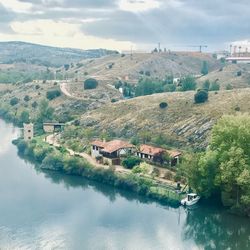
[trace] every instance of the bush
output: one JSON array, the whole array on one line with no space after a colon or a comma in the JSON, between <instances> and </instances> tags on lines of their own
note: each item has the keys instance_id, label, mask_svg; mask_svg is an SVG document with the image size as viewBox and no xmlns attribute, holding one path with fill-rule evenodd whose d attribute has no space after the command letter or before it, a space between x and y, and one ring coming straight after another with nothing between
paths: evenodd
<instances>
[{"instance_id":1,"label":"bush","mask_svg":"<svg viewBox=\"0 0 250 250\"><path fill-rule=\"evenodd\" d=\"M207 101L208 99L208 92L205 90L199 90L194 96L195 103L203 103Z\"/></svg>"},{"instance_id":2,"label":"bush","mask_svg":"<svg viewBox=\"0 0 250 250\"><path fill-rule=\"evenodd\" d=\"M212 83L209 90L212 91L218 91L220 88L220 84L217 82L216 81L212 82Z\"/></svg>"},{"instance_id":3,"label":"bush","mask_svg":"<svg viewBox=\"0 0 250 250\"><path fill-rule=\"evenodd\" d=\"M176 90L176 85L174 84L166 84L164 87L164 92L175 92Z\"/></svg>"},{"instance_id":4,"label":"bush","mask_svg":"<svg viewBox=\"0 0 250 250\"><path fill-rule=\"evenodd\" d=\"M16 97L12 98L10 101L10 105L13 106L17 105L19 103L19 99Z\"/></svg>"},{"instance_id":5,"label":"bush","mask_svg":"<svg viewBox=\"0 0 250 250\"><path fill-rule=\"evenodd\" d=\"M34 101L31 106L35 109L36 107L37 109L38 103L36 101Z\"/></svg>"},{"instance_id":6,"label":"bush","mask_svg":"<svg viewBox=\"0 0 250 250\"><path fill-rule=\"evenodd\" d=\"M128 169L131 169L135 166L140 164L141 163L141 159L138 158L134 156L130 156L128 157L122 161L122 166L123 166Z\"/></svg>"},{"instance_id":7,"label":"bush","mask_svg":"<svg viewBox=\"0 0 250 250\"><path fill-rule=\"evenodd\" d=\"M52 100L60 96L61 94L60 90L49 90L48 92L47 90L46 96L48 100Z\"/></svg>"},{"instance_id":8,"label":"bush","mask_svg":"<svg viewBox=\"0 0 250 250\"><path fill-rule=\"evenodd\" d=\"M195 77L189 76L188 76L184 78L181 83L182 86L181 89L183 91L195 90L196 88L196 82L194 78Z\"/></svg>"},{"instance_id":9,"label":"bush","mask_svg":"<svg viewBox=\"0 0 250 250\"><path fill-rule=\"evenodd\" d=\"M84 88L85 90L90 89L95 89L98 85L98 81L96 79L90 78L84 81Z\"/></svg>"},{"instance_id":10,"label":"bush","mask_svg":"<svg viewBox=\"0 0 250 250\"><path fill-rule=\"evenodd\" d=\"M160 108L163 109L168 107L168 104L165 102L161 102L159 105Z\"/></svg>"},{"instance_id":11,"label":"bush","mask_svg":"<svg viewBox=\"0 0 250 250\"><path fill-rule=\"evenodd\" d=\"M240 71L238 71L237 74L238 77L242 75L242 72Z\"/></svg>"},{"instance_id":12,"label":"bush","mask_svg":"<svg viewBox=\"0 0 250 250\"><path fill-rule=\"evenodd\" d=\"M23 100L26 102L28 102L31 98L27 95L26 94Z\"/></svg>"},{"instance_id":13,"label":"bush","mask_svg":"<svg viewBox=\"0 0 250 250\"><path fill-rule=\"evenodd\" d=\"M234 87L230 84L227 84L226 86L226 90L232 90L233 88Z\"/></svg>"},{"instance_id":14,"label":"bush","mask_svg":"<svg viewBox=\"0 0 250 250\"><path fill-rule=\"evenodd\" d=\"M204 81L202 85L203 89L209 90L210 88L210 82L211 81L207 80L205 82Z\"/></svg>"}]
</instances>

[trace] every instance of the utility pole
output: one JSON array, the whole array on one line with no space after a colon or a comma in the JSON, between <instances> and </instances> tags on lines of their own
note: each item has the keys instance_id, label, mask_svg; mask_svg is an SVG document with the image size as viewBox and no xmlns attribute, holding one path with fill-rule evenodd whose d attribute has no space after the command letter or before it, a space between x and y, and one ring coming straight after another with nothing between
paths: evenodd
<instances>
[{"instance_id":1,"label":"utility pole","mask_svg":"<svg viewBox=\"0 0 250 250\"><path fill-rule=\"evenodd\" d=\"M161 50L161 45L159 41L158 46L158 52L162 51Z\"/></svg>"},{"instance_id":2,"label":"utility pole","mask_svg":"<svg viewBox=\"0 0 250 250\"><path fill-rule=\"evenodd\" d=\"M130 54L130 58L132 61L133 57L133 45L131 45L131 46L130 50L131 48Z\"/></svg>"}]
</instances>

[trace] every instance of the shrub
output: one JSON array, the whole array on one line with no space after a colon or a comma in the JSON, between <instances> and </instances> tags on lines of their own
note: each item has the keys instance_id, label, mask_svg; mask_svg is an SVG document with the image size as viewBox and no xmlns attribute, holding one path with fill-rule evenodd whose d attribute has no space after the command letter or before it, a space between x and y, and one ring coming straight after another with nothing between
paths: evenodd
<instances>
[{"instance_id":1,"label":"shrub","mask_svg":"<svg viewBox=\"0 0 250 250\"><path fill-rule=\"evenodd\" d=\"M34 108L37 108L38 104L36 101L34 101L31 106Z\"/></svg>"},{"instance_id":2,"label":"shrub","mask_svg":"<svg viewBox=\"0 0 250 250\"><path fill-rule=\"evenodd\" d=\"M238 77L242 75L242 72L240 71L238 71L237 74Z\"/></svg>"},{"instance_id":3,"label":"shrub","mask_svg":"<svg viewBox=\"0 0 250 250\"><path fill-rule=\"evenodd\" d=\"M204 81L202 85L203 89L209 90L210 88L210 82L211 81L207 80L205 82Z\"/></svg>"},{"instance_id":4,"label":"shrub","mask_svg":"<svg viewBox=\"0 0 250 250\"><path fill-rule=\"evenodd\" d=\"M164 87L164 92L172 92L176 91L176 85L174 84L166 84Z\"/></svg>"},{"instance_id":5,"label":"shrub","mask_svg":"<svg viewBox=\"0 0 250 250\"><path fill-rule=\"evenodd\" d=\"M17 97L13 97L10 101L10 105L13 106L17 105L19 103L19 99Z\"/></svg>"},{"instance_id":6,"label":"shrub","mask_svg":"<svg viewBox=\"0 0 250 250\"><path fill-rule=\"evenodd\" d=\"M98 85L98 81L96 79L90 78L84 81L84 88L85 90L90 89L95 89Z\"/></svg>"},{"instance_id":7,"label":"shrub","mask_svg":"<svg viewBox=\"0 0 250 250\"><path fill-rule=\"evenodd\" d=\"M161 102L159 105L160 108L163 109L168 107L168 104L165 102Z\"/></svg>"},{"instance_id":8,"label":"shrub","mask_svg":"<svg viewBox=\"0 0 250 250\"><path fill-rule=\"evenodd\" d=\"M199 90L194 96L195 103L203 103L207 101L208 99L208 92L205 90Z\"/></svg>"},{"instance_id":9,"label":"shrub","mask_svg":"<svg viewBox=\"0 0 250 250\"><path fill-rule=\"evenodd\" d=\"M47 91L46 96L48 100L52 100L60 96L61 94L60 90L56 90L58 89L54 90L51 90Z\"/></svg>"},{"instance_id":10,"label":"shrub","mask_svg":"<svg viewBox=\"0 0 250 250\"><path fill-rule=\"evenodd\" d=\"M122 166L123 166L128 169L131 169L135 166L140 164L141 163L141 159L138 158L134 156L130 156L128 157L122 161Z\"/></svg>"},{"instance_id":11,"label":"shrub","mask_svg":"<svg viewBox=\"0 0 250 250\"><path fill-rule=\"evenodd\" d=\"M24 100L24 101L28 102L31 98L27 95L25 95Z\"/></svg>"},{"instance_id":12,"label":"shrub","mask_svg":"<svg viewBox=\"0 0 250 250\"><path fill-rule=\"evenodd\" d=\"M220 84L217 82L216 81L212 82L212 83L209 90L212 91L218 91L220 88Z\"/></svg>"},{"instance_id":13,"label":"shrub","mask_svg":"<svg viewBox=\"0 0 250 250\"><path fill-rule=\"evenodd\" d=\"M182 86L181 89L183 91L195 90L196 88L196 83L195 78L191 76L188 76L184 78L181 83Z\"/></svg>"},{"instance_id":14,"label":"shrub","mask_svg":"<svg viewBox=\"0 0 250 250\"><path fill-rule=\"evenodd\" d=\"M150 71L146 71L145 74L146 76L150 76L151 75Z\"/></svg>"},{"instance_id":15,"label":"shrub","mask_svg":"<svg viewBox=\"0 0 250 250\"><path fill-rule=\"evenodd\" d=\"M37 91L40 87L40 85L36 85L35 88Z\"/></svg>"},{"instance_id":16,"label":"shrub","mask_svg":"<svg viewBox=\"0 0 250 250\"><path fill-rule=\"evenodd\" d=\"M226 86L226 90L232 90L233 88L234 87L230 84L227 84Z\"/></svg>"}]
</instances>

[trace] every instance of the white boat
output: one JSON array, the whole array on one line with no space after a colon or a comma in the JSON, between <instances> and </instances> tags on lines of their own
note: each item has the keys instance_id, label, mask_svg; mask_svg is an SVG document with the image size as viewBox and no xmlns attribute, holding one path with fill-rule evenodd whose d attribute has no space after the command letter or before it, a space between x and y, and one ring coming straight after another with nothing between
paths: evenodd
<instances>
[{"instance_id":1,"label":"white boat","mask_svg":"<svg viewBox=\"0 0 250 250\"><path fill-rule=\"evenodd\" d=\"M195 204L200 200L200 196L196 195L198 194L192 193L187 194L187 198L186 196L185 198L181 200L181 204L184 206L191 206Z\"/></svg>"}]
</instances>

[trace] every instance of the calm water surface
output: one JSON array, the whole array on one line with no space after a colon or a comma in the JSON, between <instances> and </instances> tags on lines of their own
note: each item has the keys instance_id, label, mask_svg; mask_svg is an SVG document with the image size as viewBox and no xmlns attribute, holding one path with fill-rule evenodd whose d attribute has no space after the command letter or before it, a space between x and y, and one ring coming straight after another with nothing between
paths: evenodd
<instances>
[{"instance_id":1,"label":"calm water surface","mask_svg":"<svg viewBox=\"0 0 250 250\"><path fill-rule=\"evenodd\" d=\"M237 249L241 250L250 249L250 220L230 215L222 210L201 206L193 210L177 209L157 204L125 192L118 191L106 186L84 180L83 178L67 176L51 172L42 172L29 163L18 157L16 147L11 144L12 139L17 138L18 130L0 120L0 249L141 249Z\"/></svg>"}]
</instances>

